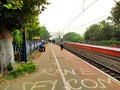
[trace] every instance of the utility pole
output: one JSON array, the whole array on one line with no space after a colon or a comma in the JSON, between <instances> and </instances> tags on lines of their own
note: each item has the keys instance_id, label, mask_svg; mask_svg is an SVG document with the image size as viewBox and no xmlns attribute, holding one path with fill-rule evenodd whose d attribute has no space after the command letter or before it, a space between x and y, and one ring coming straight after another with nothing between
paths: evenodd
<instances>
[{"instance_id":1,"label":"utility pole","mask_svg":"<svg viewBox=\"0 0 120 90\"><path fill-rule=\"evenodd\" d=\"M24 28L23 30L23 34L22 32L23 37L22 50L22 58L26 63L27 61L27 54L26 41L26 33Z\"/></svg>"},{"instance_id":2,"label":"utility pole","mask_svg":"<svg viewBox=\"0 0 120 90\"><path fill-rule=\"evenodd\" d=\"M59 29L59 40L61 40L61 33Z\"/></svg>"}]
</instances>

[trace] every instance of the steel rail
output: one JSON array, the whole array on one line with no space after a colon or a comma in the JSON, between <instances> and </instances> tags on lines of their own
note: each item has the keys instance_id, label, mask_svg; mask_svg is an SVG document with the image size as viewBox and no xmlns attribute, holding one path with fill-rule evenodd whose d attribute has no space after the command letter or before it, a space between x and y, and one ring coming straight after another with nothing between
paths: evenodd
<instances>
[{"instance_id":1,"label":"steel rail","mask_svg":"<svg viewBox=\"0 0 120 90\"><path fill-rule=\"evenodd\" d=\"M114 65L110 64L112 65L108 64L111 63L110 59L107 55L107 57L104 55L102 55L98 53L97 54L94 52L92 51L91 53L90 51L81 49L81 50L75 47L70 46L66 46L65 44L64 48L68 50L79 57L91 64L103 71L113 77L120 81L120 73L119 69L117 70ZM101 60L102 58L104 62L99 61ZM118 63L119 63L119 62L117 59ZM105 63L108 62L110 63ZM113 60L112 58L111 60ZM115 58L114 59L115 61Z\"/></svg>"}]
</instances>

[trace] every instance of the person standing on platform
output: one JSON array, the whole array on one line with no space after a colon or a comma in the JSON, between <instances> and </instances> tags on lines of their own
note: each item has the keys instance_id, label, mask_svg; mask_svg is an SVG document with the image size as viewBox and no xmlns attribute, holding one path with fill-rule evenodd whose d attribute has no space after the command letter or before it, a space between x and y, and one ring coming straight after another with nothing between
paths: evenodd
<instances>
[{"instance_id":1,"label":"person standing on platform","mask_svg":"<svg viewBox=\"0 0 120 90\"><path fill-rule=\"evenodd\" d=\"M61 50L63 50L64 43L62 39L61 38L60 47L61 45Z\"/></svg>"}]
</instances>

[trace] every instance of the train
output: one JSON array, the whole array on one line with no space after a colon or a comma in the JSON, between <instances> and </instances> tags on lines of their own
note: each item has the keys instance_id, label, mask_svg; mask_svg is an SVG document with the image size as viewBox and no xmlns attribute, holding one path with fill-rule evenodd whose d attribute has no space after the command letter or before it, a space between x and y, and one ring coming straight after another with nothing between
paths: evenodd
<instances>
[{"instance_id":1,"label":"train","mask_svg":"<svg viewBox=\"0 0 120 90\"><path fill-rule=\"evenodd\" d=\"M116 57L120 58L120 48L111 47L101 46L92 45L86 44L77 43L69 42L65 42L64 45L65 43L65 47L69 47L73 48L71 47L78 49L78 48L86 50L88 50L101 53L104 54L110 55Z\"/></svg>"}]
</instances>

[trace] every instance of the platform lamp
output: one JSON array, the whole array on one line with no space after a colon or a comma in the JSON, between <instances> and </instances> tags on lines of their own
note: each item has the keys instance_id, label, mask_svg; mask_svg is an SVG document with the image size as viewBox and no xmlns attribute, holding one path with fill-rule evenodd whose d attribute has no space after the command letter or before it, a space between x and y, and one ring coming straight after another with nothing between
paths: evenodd
<instances>
[{"instance_id":1,"label":"platform lamp","mask_svg":"<svg viewBox=\"0 0 120 90\"><path fill-rule=\"evenodd\" d=\"M59 29L59 42L61 39L61 33Z\"/></svg>"},{"instance_id":2,"label":"platform lamp","mask_svg":"<svg viewBox=\"0 0 120 90\"><path fill-rule=\"evenodd\" d=\"M62 37L64 30L59 30L59 40L63 39L63 35Z\"/></svg>"}]
</instances>

